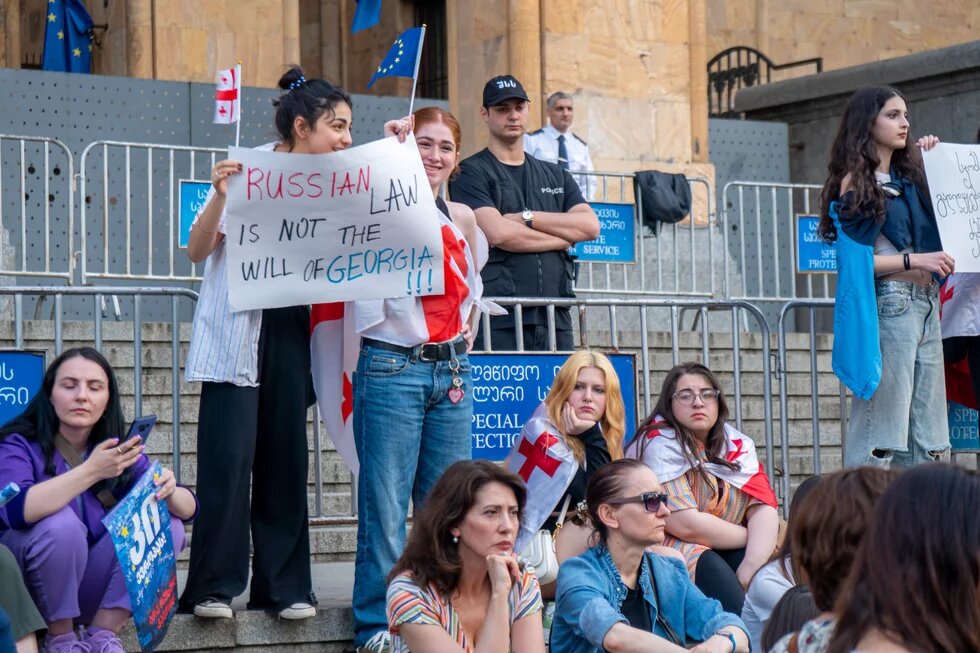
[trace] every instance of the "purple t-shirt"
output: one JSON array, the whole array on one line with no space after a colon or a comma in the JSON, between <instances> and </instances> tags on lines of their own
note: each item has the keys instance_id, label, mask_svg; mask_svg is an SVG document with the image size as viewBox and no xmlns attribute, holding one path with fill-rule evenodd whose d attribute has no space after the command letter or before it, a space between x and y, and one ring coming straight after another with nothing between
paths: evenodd
<instances>
[{"instance_id":1,"label":"purple t-shirt","mask_svg":"<svg viewBox=\"0 0 980 653\"><path fill-rule=\"evenodd\" d=\"M44 456L39 443L31 441L16 433L0 440L0 488L14 481L20 488L20 493L0 510L0 532L10 529L23 530L34 526L24 519L24 506L28 488L53 477L44 472L45 465ZM106 531L101 521L107 511L91 488L67 504L87 527L90 543L96 540ZM120 500L151 467L151 462L145 454L141 454L133 465L131 481L125 486L119 486L112 493ZM56 475L65 473L72 468L57 450L52 453Z\"/></svg>"}]
</instances>

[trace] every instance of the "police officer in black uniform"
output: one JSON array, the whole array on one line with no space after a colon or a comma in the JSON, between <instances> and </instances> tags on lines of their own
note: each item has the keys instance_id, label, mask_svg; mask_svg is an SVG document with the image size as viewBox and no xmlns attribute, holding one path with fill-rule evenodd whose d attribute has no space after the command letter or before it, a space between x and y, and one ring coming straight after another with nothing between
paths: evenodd
<instances>
[{"instance_id":1,"label":"police officer in black uniform","mask_svg":"<svg viewBox=\"0 0 980 653\"><path fill-rule=\"evenodd\" d=\"M573 297L573 262L567 250L577 242L595 239L599 234L599 222L570 173L556 164L538 160L524 152L523 139L529 115L529 99L521 84L510 74L490 79L484 87L481 116L488 126L490 137L489 147L462 161L460 174L450 185L450 199L471 206L490 246L489 259L482 272L485 297L532 297L555 298ZM549 343L546 307L526 307L523 311L523 342L525 350L573 350L574 342L570 312L567 307L556 307L556 343ZM512 309L510 315L491 318L490 349L499 350L516 350L517 340ZM487 349L482 332L475 343L475 349Z\"/></svg>"}]
</instances>

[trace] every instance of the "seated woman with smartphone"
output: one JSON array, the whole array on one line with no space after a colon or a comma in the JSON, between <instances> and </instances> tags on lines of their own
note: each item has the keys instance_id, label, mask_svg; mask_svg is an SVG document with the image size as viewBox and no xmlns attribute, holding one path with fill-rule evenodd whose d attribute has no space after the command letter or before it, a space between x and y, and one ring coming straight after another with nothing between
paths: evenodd
<instances>
[{"instance_id":1,"label":"seated woman with smartphone","mask_svg":"<svg viewBox=\"0 0 980 653\"><path fill-rule=\"evenodd\" d=\"M115 375L107 360L95 349L84 347L65 351L46 369L41 389L22 414L0 428L0 487L15 482L22 491L0 510L0 542L10 548L22 570L26 584L48 628L44 651L63 653L90 651L120 653L124 651L116 633L131 616L131 604L113 544L101 520L151 467L140 434L120 441L126 431ZM185 544L184 524L196 514L197 500L188 489L177 486L173 472L165 469L156 481L158 501L165 501L170 514L174 546L178 553ZM87 626L80 641L75 637L76 626Z\"/></svg>"}]
</instances>

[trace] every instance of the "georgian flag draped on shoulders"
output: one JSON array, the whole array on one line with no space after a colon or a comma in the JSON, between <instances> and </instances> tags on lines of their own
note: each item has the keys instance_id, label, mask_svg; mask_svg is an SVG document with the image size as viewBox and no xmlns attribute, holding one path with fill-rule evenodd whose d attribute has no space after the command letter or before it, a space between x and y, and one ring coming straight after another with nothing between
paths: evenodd
<instances>
[{"instance_id":1,"label":"georgian flag draped on shoulders","mask_svg":"<svg viewBox=\"0 0 980 653\"><path fill-rule=\"evenodd\" d=\"M469 312L482 293L482 286L472 253L462 233L442 211L438 211L443 242L445 290L443 295L375 300L367 300L313 305L311 317L311 359L313 380L322 419L327 432L344 461L356 476L359 470L353 434L353 375L356 368L362 334L401 346L412 347L422 343L452 339L459 333Z\"/></svg>"},{"instance_id":2,"label":"georgian flag draped on shoulders","mask_svg":"<svg viewBox=\"0 0 980 653\"><path fill-rule=\"evenodd\" d=\"M730 425L725 423L726 444L724 459L740 464L740 469L736 471L718 463L705 462L701 463L708 473L729 483L754 498L776 508L777 500L764 470L760 465L753 440ZM681 443L676 439L674 431L661 416L656 416L648 431L639 435L627 448L626 457L639 458L653 470L661 482L671 481L685 474L692 467L683 452Z\"/></svg>"},{"instance_id":3,"label":"georgian flag draped on shoulders","mask_svg":"<svg viewBox=\"0 0 980 653\"><path fill-rule=\"evenodd\" d=\"M517 474L525 481L528 496L515 546L517 552L523 551L534 535L543 525L564 495L575 475L579 466L563 437L548 417L546 407L543 401L525 424L505 463L508 470Z\"/></svg>"}]
</instances>

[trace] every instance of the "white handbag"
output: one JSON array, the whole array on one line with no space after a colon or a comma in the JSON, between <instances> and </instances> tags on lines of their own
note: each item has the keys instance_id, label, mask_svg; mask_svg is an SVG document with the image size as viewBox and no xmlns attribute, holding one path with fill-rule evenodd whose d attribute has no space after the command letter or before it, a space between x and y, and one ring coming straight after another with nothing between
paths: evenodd
<instances>
[{"instance_id":1,"label":"white handbag","mask_svg":"<svg viewBox=\"0 0 980 653\"><path fill-rule=\"evenodd\" d=\"M556 523L554 534L545 529L540 529L532 538L524 550L520 554L533 568L541 585L547 584L556 580L559 566L555 549L555 541L564 522L570 501L570 495L566 495L563 505Z\"/></svg>"}]
</instances>

